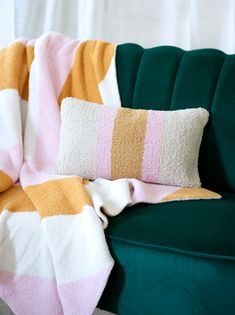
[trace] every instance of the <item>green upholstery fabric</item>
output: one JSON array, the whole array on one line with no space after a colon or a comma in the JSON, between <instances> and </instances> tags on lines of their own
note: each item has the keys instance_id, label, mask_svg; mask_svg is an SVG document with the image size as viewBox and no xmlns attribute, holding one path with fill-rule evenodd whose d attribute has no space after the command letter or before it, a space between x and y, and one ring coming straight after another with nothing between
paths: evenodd
<instances>
[{"instance_id":1,"label":"green upholstery fabric","mask_svg":"<svg viewBox=\"0 0 235 315\"><path fill-rule=\"evenodd\" d=\"M204 186L219 191L226 191L235 192L235 169L234 165L235 147L235 55L226 55L220 51L211 49L197 50L186 52L180 49L173 47L158 47L150 49L144 49L137 45L133 44L119 45L117 51L117 73L121 98L123 106L137 108L167 110L179 109L193 107L206 107L210 112L210 121L205 131L201 150L199 167L201 179Z\"/></svg>"},{"instance_id":2,"label":"green upholstery fabric","mask_svg":"<svg viewBox=\"0 0 235 315\"><path fill-rule=\"evenodd\" d=\"M225 260L214 260L174 253L136 246L111 240L109 246L116 263L100 303L100 307L120 315L215 315L231 315L235 314L235 304L234 300L235 294L235 269L234 262Z\"/></svg>"},{"instance_id":3,"label":"green upholstery fabric","mask_svg":"<svg viewBox=\"0 0 235 315\"><path fill-rule=\"evenodd\" d=\"M157 204L141 204L125 209L123 213L110 219L110 224L106 231L106 236L110 239L120 242L124 242L136 246L182 253L204 257L234 260L235 264L235 194L226 193L221 200L212 200L182 201Z\"/></svg>"},{"instance_id":4,"label":"green upholstery fabric","mask_svg":"<svg viewBox=\"0 0 235 315\"><path fill-rule=\"evenodd\" d=\"M235 314L235 146L235 55L227 55L220 51L211 49L196 50L187 52L174 47L160 47L146 49L134 44L118 45L116 62L118 81L122 103L125 107L166 110L194 107L206 107L210 112L210 120L205 130L200 152L199 169L203 186L213 190L223 192L223 200L183 201L152 205L140 204L126 209L118 216L110 219L110 224L106 231L106 235L109 246L116 263L100 302L99 307L121 315L230 315Z\"/></svg>"},{"instance_id":5,"label":"green upholstery fabric","mask_svg":"<svg viewBox=\"0 0 235 315\"><path fill-rule=\"evenodd\" d=\"M110 249L116 263L100 303L100 307L122 315L136 314L185 315L204 315L235 314L234 298L235 294L235 230L234 226L235 218L235 194L228 193L223 195L223 200L183 201L158 204L141 204L128 208L118 216L110 219L110 223L106 231L106 235Z\"/></svg>"}]
</instances>

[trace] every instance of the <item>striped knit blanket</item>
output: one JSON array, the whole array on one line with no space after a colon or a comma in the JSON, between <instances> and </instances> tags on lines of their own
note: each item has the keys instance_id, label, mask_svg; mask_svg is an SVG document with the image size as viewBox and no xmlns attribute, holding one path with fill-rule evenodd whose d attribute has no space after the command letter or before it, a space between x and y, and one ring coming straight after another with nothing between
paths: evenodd
<instances>
[{"instance_id":1,"label":"striped knit blanket","mask_svg":"<svg viewBox=\"0 0 235 315\"><path fill-rule=\"evenodd\" d=\"M117 215L125 206L139 202L158 202L170 195L179 189L172 187L161 187L157 185L144 184L137 180L124 180L111 181L99 179L93 182L85 182L80 177L53 175L53 171L58 151L60 128L60 105L63 98L70 96L97 103L120 105L120 101L116 76L115 59L116 45L98 41L79 41L70 39L58 34L46 34L35 41L17 40L8 47L0 50L0 296L11 308L15 314L28 315L92 314L102 293L113 265L113 261L106 244L103 229L107 224L107 219L102 210L109 215Z\"/></svg>"}]
</instances>

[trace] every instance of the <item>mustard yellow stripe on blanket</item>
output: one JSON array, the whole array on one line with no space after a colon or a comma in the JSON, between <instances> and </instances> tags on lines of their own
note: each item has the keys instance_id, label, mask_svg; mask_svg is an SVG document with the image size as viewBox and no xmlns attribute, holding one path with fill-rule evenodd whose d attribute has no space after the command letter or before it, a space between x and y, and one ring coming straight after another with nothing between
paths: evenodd
<instances>
[{"instance_id":1,"label":"mustard yellow stripe on blanket","mask_svg":"<svg viewBox=\"0 0 235 315\"><path fill-rule=\"evenodd\" d=\"M6 48L0 49L0 90L7 89L17 89L20 96L23 100L28 100L28 91L29 71L32 61L34 57L34 50L32 46L26 47L23 43L17 42Z\"/></svg>"},{"instance_id":2,"label":"mustard yellow stripe on blanket","mask_svg":"<svg viewBox=\"0 0 235 315\"><path fill-rule=\"evenodd\" d=\"M63 179L55 180L51 180L44 183L35 185L28 186L24 189L34 204L37 210L42 218L50 216L59 215L63 215L76 214L80 213L85 205L93 205L88 195L83 186L81 178L76 177Z\"/></svg>"},{"instance_id":3,"label":"mustard yellow stripe on blanket","mask_svg":"<svg viewBox=\"0 0 235 315\"><path fill-rule=\"evenodd\" d=\"M83 179L83 185L87 185L91 183L93 181L91 181L87 179Z\"/></svg>"},{"instance_id":4,"label":"mustard yellow stripe on blanket","mask_svg":"<svg viewBox=\"0 0 235 315\"><path fill-rule=\"evenodd\" d=\"M6 209L12 212L34 211L35 211L35 208L29 198L23 190L20 185L15 185L11 187L11 188L4 192L0 193L0 212Z\"/></svg>"},{"instance_id":5,"label":"mustard yellow stripe on blanket","mask_svg":"<svg viewBox=\"0 0 235 315\"><path fill-rule=\"evenodd\" d=\"M75 56L74 62L71 70L66 80L59 97L58 102L60 106L62 99L68 97L73 97L88 101L97 103L102 104L102 99L98 88L98 84L104 79L107 72L109 68L112 58L114 55L116 45L100 41L87 41L80 44L77 49Z\"/></svg>"},{"instance_id":6,"label":"mustard yellow stripe on blanket","mask_svg":"<svg viewBox=\"0 0 235 315\"><path fill-rule=\"evenodd\" d=\"M12 186L13 184L13 182L10 176L7 175L7 174L0 170L0 193L6 190Z\"/></svg>"},{"instance_id":7,"label":"mustard yellow stripe on blanket","mask_svg":"<svg viewBox=\"0 0 235 315\"><path fill-rule=\"evenodd\" d=\"M170 194L162 199L161 198L161 202L171 201L182 200L191 200L196 199L194 200L201 199L218 199L222 197L220 195L216 193L203 188L182 188L177 191L171 194Z\"/></svg>"}]
</instances>

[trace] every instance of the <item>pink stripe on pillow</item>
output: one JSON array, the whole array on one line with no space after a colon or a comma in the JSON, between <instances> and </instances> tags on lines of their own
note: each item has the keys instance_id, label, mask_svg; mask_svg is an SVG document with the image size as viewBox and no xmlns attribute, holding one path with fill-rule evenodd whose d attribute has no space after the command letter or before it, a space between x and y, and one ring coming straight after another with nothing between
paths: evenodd
<instances>
[{"instance_id":1,"label":"pink stripe on pillow","mask_svg":"<svg viewBox=\"0 0 235 315\"><path fill-rule=\"evenodd\" d=\"M113 130L116 116L119 108L110 107L101 105L102 110L101 111L97 124L96 139L94 159L94 171L93 178L107 178L107 179L111 178L111 159Z\"/></svg>"},{"instance_id":2,"label":"pink stripe on pillow","mask_svg":"<svg viewBox=\"0 0 235 315\"><path fill-rule=\"evenodd\" d=\"M148 117L146 131L144 149L143 159L142 166L142 179L143 181L156 183L157 182L159 166L160 162L161 154L161 147L163 135L164 126L165 118L165 113L160 111L154 111L150 110L148 113Z\"/></svg>"}]
</instances>

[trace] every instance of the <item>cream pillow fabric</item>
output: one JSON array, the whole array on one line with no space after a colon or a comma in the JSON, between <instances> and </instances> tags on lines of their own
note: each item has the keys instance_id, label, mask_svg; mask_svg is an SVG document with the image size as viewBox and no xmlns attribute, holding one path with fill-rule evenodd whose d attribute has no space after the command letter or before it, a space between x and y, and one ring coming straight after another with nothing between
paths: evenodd
<instances>
[{"instance_id":1,"label":"cream pillow fabric","mask_svg":"<svg viewBox=\"0 0 235 315\"><path fill-rule=\"evenodd\" d=\"M198 170L198 156L204 128L208 120L209 114L206 109L199 108L171 111L142 110L119 108L91 103L71 98L67 98L62 101L61 118L62 122L60 143L56 171L60 174L77 175L89 179L104 178L108 179L129 178L135 178L148 182L169 185L191 187L197 187L201 186Z\"/></svg>"}]
</instances>

